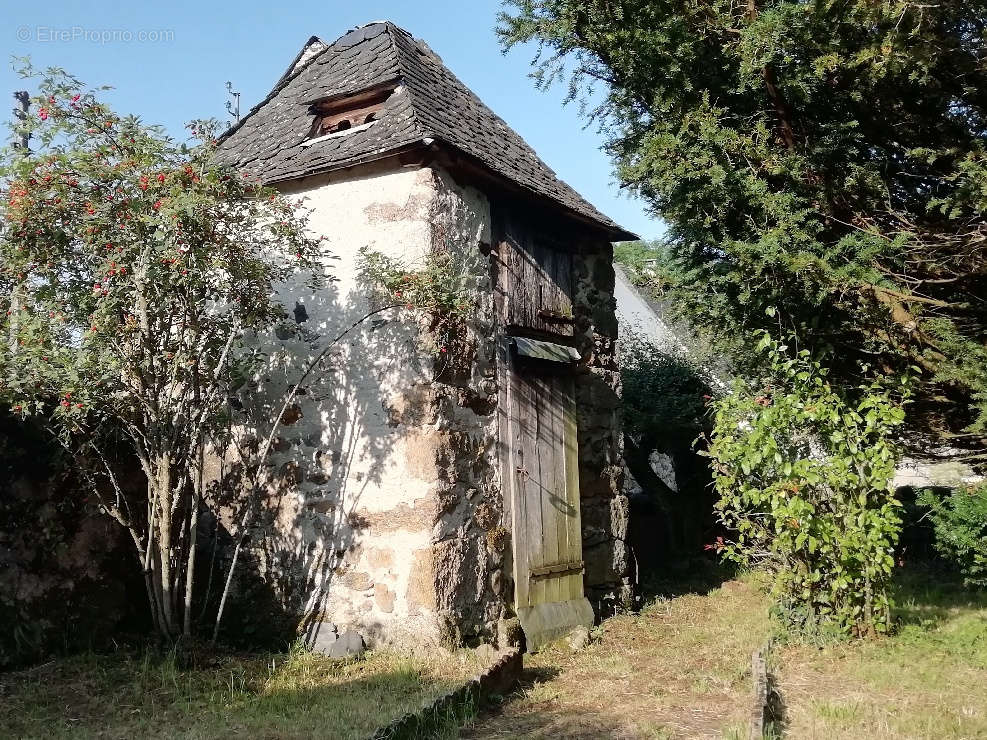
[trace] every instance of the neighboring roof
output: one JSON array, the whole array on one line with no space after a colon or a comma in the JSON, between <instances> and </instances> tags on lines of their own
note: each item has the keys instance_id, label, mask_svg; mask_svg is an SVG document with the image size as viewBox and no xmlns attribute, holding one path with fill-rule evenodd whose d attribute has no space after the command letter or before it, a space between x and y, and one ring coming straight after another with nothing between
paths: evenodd
<instances>
[{"instance_id":1,"label":"neighboring roof","mask_svg":"<svg viewBox=\"0 0 987 740\"><path fill-rule=\"evenodd\" d=\"M220 139L220 160L274 183L326 172L420 145L426 138L450 146L478 160L487 169L532 193L552 200L563 208L599 224L618 239L636 238L590 205L540 160L530 146L444 66L440 58L423 43L390 22L378 22L353 30L329 45L312 36L270 93ZM329 138L305 147L299 146L311 129L312 115L309 109L312 102L332 97L350 95L391 81L401 85L369 128Z\"/></svg>"}]
</instances>

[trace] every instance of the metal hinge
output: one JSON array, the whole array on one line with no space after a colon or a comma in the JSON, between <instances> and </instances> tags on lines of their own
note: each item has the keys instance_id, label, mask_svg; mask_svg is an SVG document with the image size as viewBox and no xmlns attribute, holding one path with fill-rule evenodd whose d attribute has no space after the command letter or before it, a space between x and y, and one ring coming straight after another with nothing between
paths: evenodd
<instances>
[{"instance_id":1,"label":"metal hinge","mask_svg":"<svg viewBox=\"0 0 987 740\"><path fill-rule=\"evenodd\" d=\"M573 316L546 309L539 309L537 312L537 316L547 323L574 324L575 320Z\"/></svg>"},{"instance_id":2,"label":"metal hinge","mask_svg":"<svg viewBox=\"0 0 987 740\"><path fill-rule=\"evenodd\" d=\"M584 562L581 560L577 561L553 564L531 568L529 572L531 578L536 578L567 575L581 573L584 569Z\"/></svg>"}]
</instances>

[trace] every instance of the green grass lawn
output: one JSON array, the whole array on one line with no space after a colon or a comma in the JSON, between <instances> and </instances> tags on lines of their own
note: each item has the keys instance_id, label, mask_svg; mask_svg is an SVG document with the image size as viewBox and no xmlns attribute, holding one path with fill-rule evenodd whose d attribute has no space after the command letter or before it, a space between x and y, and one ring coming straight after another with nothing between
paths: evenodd
<instances>
[{"instance_id":1,"label":"green grass lawn","mask_svg":"<svg viewBox=\"0 0 987 740\"><path fill-rule=\"evenodd\" d=\"M298 650L291 653L244 657L215 657L196 669L179 669L173 656L125 653L79 656L18 673L0 674L0 738L138 738L213 738L236 737L263 738L366 738L373 730L452 687L478 671L480 664L471 652L443 653L427 661L371 650L361 661L339 662Z\"/></svg>"},{"instance_id":2,"label":"green grass lawn","mask_svg":"<svg viewBox=\"0 0 987 740\"><path fill-rule=\"evenodd\" d=\"M987 592L966 590L931 573L905 572L899 579L897 594L900 629L894 637L816 648L794 645L777 647L775 659L781 694L786 706L786 736L803 738L987 738Z\"/></svg>"}]
</instances>

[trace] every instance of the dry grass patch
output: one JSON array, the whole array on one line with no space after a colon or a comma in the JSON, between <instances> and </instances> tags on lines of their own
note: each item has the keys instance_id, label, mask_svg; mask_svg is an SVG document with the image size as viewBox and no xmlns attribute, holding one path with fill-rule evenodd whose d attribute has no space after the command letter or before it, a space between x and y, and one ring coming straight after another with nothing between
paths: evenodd
<instances>
[{"instance_id":1,"label":"dry grass patch","mask_svg":"<svg viewBox=\"0 0 987 740\"><path fill-rule=\"evenodd\" d=\"M822 649L793 645L778 647L775 657L780 688L786 709L786 736L801 738L987 738L987 593L965 591L927 573L904 574L897 596L902 623L899 633L893 637L855 643L830 645Z\"/></svg>"},{"instance_id":2,"label":"dry grass patch","mask_svg":"<svg viewBox=\"0 0 987 740\"><path fill-rule=\"evenodd\" d=\"M362 660L343 662L297 650L284 654L214 658L204 667L181 670L173 656L125 654L80 656L16 674L0 674L0 737L35 738L212 738L235 737L266 738L364 738L377 727L458 685L481 667L473 653L444 654L428 660L407 658L381 651L368 652Z\"/></svg>"},{"instance_id":3,"label":"dry grass patch","mask_svg":"<svg viewBox=\"0 0 987 740\"><path fill-rule=\"evenodd\" d=\"M605 621L596 631L597 640L577 654L561 643L526 658L522 692L492 715L484 716L462 735L473 738L546 737L587 738L624 738L721 737L745 726L751 692L749 669L751 652L765 642L769 634L768 603L762 592L748 580L734 580L704 595L696 593L656 600L636 615L621 615Z\"/></svg>"}]
</instances>

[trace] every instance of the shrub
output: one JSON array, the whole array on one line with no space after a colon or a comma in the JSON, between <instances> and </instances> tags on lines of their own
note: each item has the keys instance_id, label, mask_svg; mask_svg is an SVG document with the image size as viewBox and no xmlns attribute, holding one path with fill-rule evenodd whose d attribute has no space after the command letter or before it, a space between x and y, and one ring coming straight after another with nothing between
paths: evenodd
<instances>
[{"instance_id":1,"label":"shrub","mask_svg":"<svg viewBox=\"0 0 987 740\"><path fill-rule=\"evenodd\" d=\"M939 497L932 491L927 489L921 492L916 500L919 506L928 508L935 536L934 546L939 554L958 569L964 575L964 584L970 586L987 587L987 483L955 491L946 497Z\"/></svg>"},{"instance_id":2,"label":"shrub","mask_svg":"<svg viewBox=\"0 0 987 740\"><path fill-rule=\"evenodd\" d=\"M728 559L744 565L764 565L772 572L779 613L790 628L803 633L842 633L856 636L888 631L891 625L891 603L887 588L900 527L899 505L890 486L898 455L889 435L904 419L902 404L878 383L862 387L853 399L837 391L827 380L827 371L804 350L790 355L788 348L764 334L756 349L766 352L769 378L758 383L735 381L732 393L714 402L715 424L709 453L714 461L714 484L719 497L717 508L722 521L734 535L734 540L719 540L714 546Z\"/></svg>"},{"instance_id":3,"label":"shrub","mask_svg":"<svg viewBox=\"0 0 987 740\"><path fill-rule=\"evenodd\" d=\"M426 255L416 269L402 261L363 246L359 251L359 266L361 277L380 301L418 310L428 317L430 323L429 330L419 337L426 351L452 355L463 353L462 328L475 312L475 302L471 300L467 274L453 260L451 255L445 252L434 252Z\"/></svg>"},{"instance_id":4,"label":"shrub","mask_svg":"<svg viewBox=\"0 0 987 740\"><path fill-rule=\"evenodd\" d=\"M621 327L621 408L624 430L624 463L647 499L632 503L631 529L634 551L642 568L666 566L668 559L697 553L707 539L712 525L712 500L708 462L697 454L696 443L701 441L709 421L704 402L712 394L705 367L693 359L692 354L661 346L648 338ZM671 462L675 488L670 487L654 467L655 452Z\"/></svg>"},{"instance_id":5,"label":"shrub","mask_svg":"<svg viewBox=\"0 0 987 740\"><path fill-rule=\"evenodd\" d=\"M651 340L641 335L621 331L621 370L623 422L628 433L645 437L652 441L653 445L664 450L671 444L684 440L688 445L699 435L706 422L704 397L709 398L712 392L701 367L684 355L664 350Z\"/></svg>"}]
</instances>

